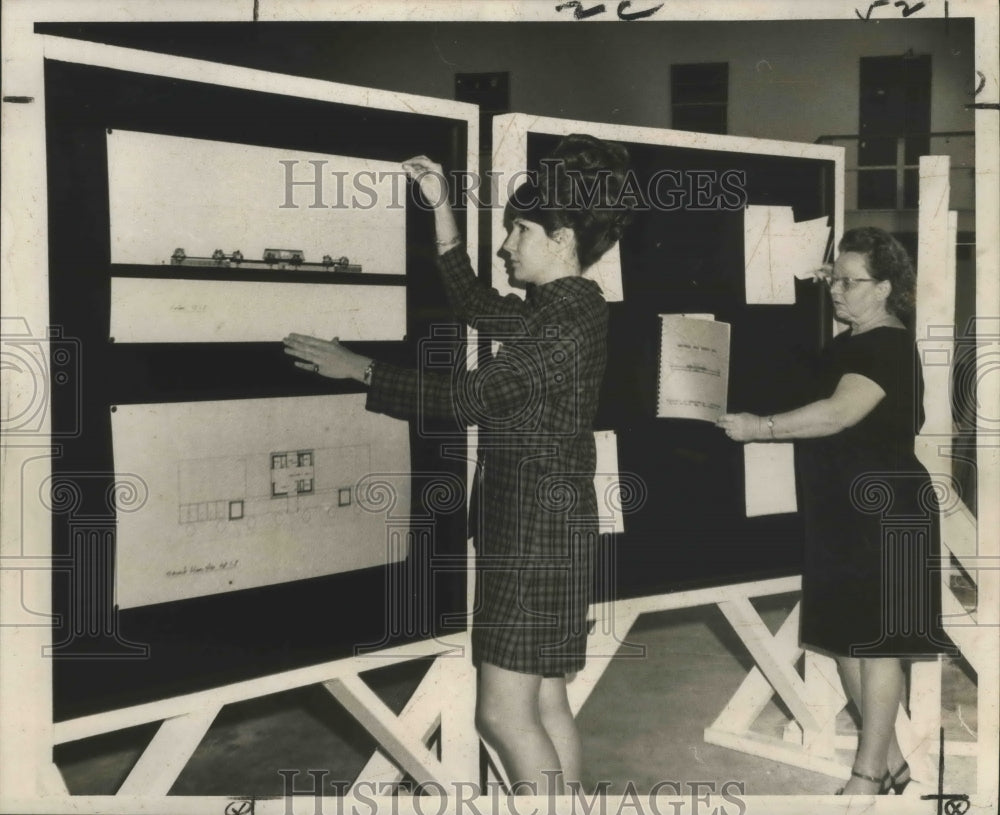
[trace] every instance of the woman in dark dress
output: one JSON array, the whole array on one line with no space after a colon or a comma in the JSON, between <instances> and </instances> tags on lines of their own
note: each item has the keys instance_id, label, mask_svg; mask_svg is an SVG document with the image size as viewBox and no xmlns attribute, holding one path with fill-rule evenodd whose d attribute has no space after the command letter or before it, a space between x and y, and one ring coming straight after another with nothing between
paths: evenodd
<instances>
[{"instance_id":1,"label":"woman in dark dress","mask_svg":"<svg viewBox=\"0 0 1000 815\"><path fill-rule=\"evenodd\" d=\"M797 455L806 540L802 582L800 645L836 657L847 692L860 714L862 726L857 755L844 794L900 792L909 780L909 769L895 737L895 722L904 687L903 661L951 650L940 624L940 571L934 567L941 550L936 496L927 473L914 454L914 439L923 421L921 373L914 338L904 325L914 308L915 274L905 250L890 234L871 227L845 232L828 282L836 317L851 327L831 342L823 354L817 402L767 418L746 413L725 415L717 423L736 441L797 440Z\"/></svg>"},{"instance_id":2,"label":"woman in dark dress","mask_svg":"<svg viewBox=\"0 0 1000 815\"><path fill-rule=\"evenodd\" d=\"M476 536L477 552L477 594L472 633L472 656L478 670L476 725L485 739L496 749L516 792L563 793L566 784L581 778L581 746L565 689L567 677L583 667L586 651L586 617L593 579L593 550L598 536L598 513L593 481L596 463L593 423L606 361L607 306L598 284L580 275L616 243L629 216L616 203L625 179L627 153L622 147L585 136L568 136L558 147L537 181L517 188L504 215L508 234L500 253L513 280L527 288L526 297L502 296L479 280L462 245L440 166L421 156L403 164L434 211L440 273L454 313L483 335L503 342L499 351L476 369L455 374L404 369L352 353L337 343L292 334L286 341L286 351L303 361L295 364L325 376L354 378L370 386L366 408L408 420L416 415L452 417L479 428Z\"/></svg>"}]
</instances>

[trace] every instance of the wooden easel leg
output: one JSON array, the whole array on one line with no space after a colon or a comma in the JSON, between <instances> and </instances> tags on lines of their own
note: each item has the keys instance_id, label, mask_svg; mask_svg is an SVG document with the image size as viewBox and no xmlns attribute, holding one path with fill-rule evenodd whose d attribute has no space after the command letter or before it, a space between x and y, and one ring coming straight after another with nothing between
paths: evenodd
<instances>
[{"instance_id":1,"label":"wooden easel leg","mask_svg":"<svg viewBox=\"0 0 1000 815\"><path fill-rule=\"evenodd\" d=\"M910 766L913 780L933 785L936 780L936 764L930 753L937 748L941 724L942 682L942 662L938 660L914 662L911 666L909 704L909 718L901 709L897 723L897 732L901 746Z\"/></svg>"},{"instance_id":2,"label":"wooden easel leg","mask_svg":"<svg viewBox=\"0 0 1000 815\"><path fill-rule=\"evenodd\" d=\"M749 595L724 600L717 604L753 657L755 665L713 724L704 731L706 742L750 753L837 777L844 775L844 768L834 758L836 717L845 702L834 662L818 655L806 654L805 680L799 676L794 664L804 652L798 645L799 605L794 608L773 636L750 602ZM793 715L782 740L754 732L752 726L776 692Z\"/></svg>"},{"instance_id":3,"label":"wooden easel leg","mask_svg":"<svg viewBox=\"0 0 1000 815\"><path fill-rule=\"evenodd\" d=\"M802 654L802 649L785 641L780 643L771 633L750 602L748 597L720 602L718 606L748 649L756 664L767 678L776 692L805 731L819 732L820 726L807 701L805 683L794 668L794 661ZM798 616L797 607L789 617Z\"/></svg>"},{"instance_id":4,"label":"wooden easel leg","mask_svg":"<svg viewBox=\"0 0 1000 815\"><path fill-rule=\"evenodd\" d=\"M441 764L423 742L431 734L417 732L407 723L402 723L395 714L358 675L350 675L327 681L322 684L337 700L376 740L392 760L419 783L448 783Z\"/></svg>"},{"instance_id":5,"label":"wooden easel leg","mask_svg":"<svg viewBox=\"0 0 1000 815\"><path fill-rule=\"evenodd\" d=\"M724 709L706 732L715 731L734 733L741 733L749 730L753 723L762 712L775 692L773 687L759 667L755 666L748 674ZM801 651L797 647L798 617L798 606L796 606L774 636L773 641L776 647L794 660Z\"/></svg>"},{"instance_id":6,"label":"wooden easel leg","mask_svg":"<svg viewBox=\"0 0 1000 815\"><path fill-rule=\"evenodd\" d=\"M435 783L447 786L449 793L456 792L458 784L478 783L479 770L479 741L475 728L475 670L466 657L460 653L438 656L400 714L396 716L357 675L328 680L323 685L376 739L381 747L369 760L354 783L376 783L378 789L400 782L407 772L419 783ZM440 761L426 745L436 730L440 730Z\"/></svg>"},{"instance_id":7,"label":"wooden easel leg","mask_svg":"<svg viewBox=\"0 0 1000 815\"><path fill-rule=\"evenodd\" d=\"M836 747L836 726L837 716L847 703L847 699L835 660L811 651L806 651L804 659L805 693L806 702L814 712L815 717L820 726L815 732L802 731L802 744L811 754L834 759Z\"/></svg>"},{"instance_id":8,"label":"wooden easel leg","mask_svg":"<svg viewBox=\"0 0 1000 815\"><path fill-rule=\"evenodd\" d=\"M425 745L440 723L440 701L434 699L432 695L422 690L426 687L433 687L439 684L441 672L439 660L435 660L428 672L399 715L400 726L404 726ZM357 777L355 783L362 781L375 784L378 789L386 789L402 780L406 773L380 748L373 754Z\"/></svg>"},{"instance_id":9,"label":"wooden easel leg","mask_svg":"<svg viewBox=\"0 0 1000 815\"><path fill-rule=\"evenodd\" d=\"M441 758L449 778L454 782L474 782L478 784L480 740L475 725L476 683L476 670L466 657L444 656L437 659L437 663L440 667L440 680L429 689L441 706Z\"/></svg>"},{"instance_id":10,"label":"wooden easel leg","mask_svg":"<svg viewBox=\"0 0 1000 815\"><path fill-rule=\"evenodd\" d=\"M164 720L154 737L118 791L117 795L166 796L169 791L209 729L221 709L221 705L196 711L189 714Z\"/></svg>"}]
</instances>

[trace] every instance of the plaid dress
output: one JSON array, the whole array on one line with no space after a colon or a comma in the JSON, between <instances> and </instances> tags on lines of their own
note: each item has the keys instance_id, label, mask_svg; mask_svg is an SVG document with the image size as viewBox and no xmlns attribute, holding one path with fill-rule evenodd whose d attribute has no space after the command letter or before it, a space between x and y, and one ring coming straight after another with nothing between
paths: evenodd
<instances>
[{"instance_id":1,"label":"plaid dress","mask_svg":"<svg viewBox=\"0 0 1000 815\"><path fill-rule=\"evenodd\" d=\"M594 557L598 532L596 497L593 484L596 464L593 422L605 367L608 308L597 283L576 275L529 287L524 301L516 295L502 296L478 280L464 251L458 247L439 257L439 266L452 307L461 320L501 344L499 351L474 370L420 371L379 363L375 364L366 409L408 419L420 413L427 417L454 417L464 426L479 426L478 468L473 500L478 575L472 639L474 660L525 673L556 676L580 670L585 661L586 615L592 592Z\"/></svg>"}]
</instances>

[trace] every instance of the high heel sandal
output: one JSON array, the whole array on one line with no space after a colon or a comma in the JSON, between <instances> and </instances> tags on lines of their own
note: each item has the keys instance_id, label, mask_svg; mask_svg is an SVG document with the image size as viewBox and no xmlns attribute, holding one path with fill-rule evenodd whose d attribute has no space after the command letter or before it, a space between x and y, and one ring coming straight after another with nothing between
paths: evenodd
<instances>
[{"instance_id":1,"label":"high heel sandal","mask_svg":"<svg viewBox=\"0 0 1000 815\"><path fill-rule=\"evenodd\" d=\"M879 785L879 791L873 794L882 795L887 795L890 788L893 788L894 779L892 775L888 772L880 778L861 773L852 768L850 773L854 777L859 778ZM834 794L839 795L844 795L844 788L842 787ZM904 770L901 768L899 772L901 774ZM902 786L906 787L904 782Z\"/></svg>"},{"instance_id":2,"label":"high heel sandal","mask_svg":"<svg viewBox=\"0 0 1000 815\"><path fill-rule=\"evenodd\" d=\"M905 760L901 767L894 772L889 772L884 783L885 795L890 791L896 795L901 795L912 780L908 763ZM901 777L905 775L905 779Z\"/></svg>"}]
</instances>

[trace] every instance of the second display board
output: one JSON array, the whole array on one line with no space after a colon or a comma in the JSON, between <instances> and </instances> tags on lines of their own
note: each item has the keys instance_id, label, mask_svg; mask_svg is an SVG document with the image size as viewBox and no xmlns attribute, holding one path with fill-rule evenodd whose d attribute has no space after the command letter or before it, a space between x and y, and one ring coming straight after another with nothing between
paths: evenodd
<instances>
[{"instance_id":1,"label":"second display board","mask_svg":"<svg viewBox=\"0 0 1000 815\"><path fill-rule=\"evenodd\" d=\"M689 587L716 585L798 573L801 564L802 524L794 512L748 518L744 450L708 421L657 417L662 314L691 314L711 317L730 326L728 410L767 414L800 405L810 392L815 358L832 331L825 290L808 275L830 251L821 243L812 267L798 270L805 278L779 282L795 290L794 303L750 303L753 269L746 213L758 214L762 208L790 208L795 224L827 218L832 242L841 233L843 158L840 148L512 115L494 119L494 142L504 146L495 159L494 172L500 180L538 166L566 134L585 133L624 144L629 150L638 205L623 237L591 273L602 285L610 305L608 364L596 427L616 432L620 472L639 493L625 510L624 531L615 537L615 580L602 582L617 598L658 594ZM495 249L504 237L500 211L493 219ZM493 284L508 291L501 264L494 265Z\"/></svg>"}]
</instances>

